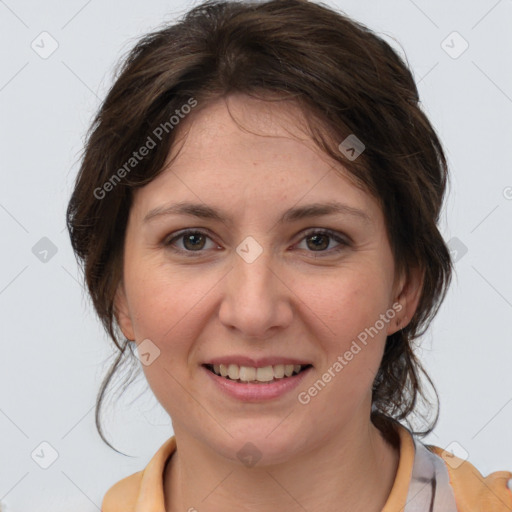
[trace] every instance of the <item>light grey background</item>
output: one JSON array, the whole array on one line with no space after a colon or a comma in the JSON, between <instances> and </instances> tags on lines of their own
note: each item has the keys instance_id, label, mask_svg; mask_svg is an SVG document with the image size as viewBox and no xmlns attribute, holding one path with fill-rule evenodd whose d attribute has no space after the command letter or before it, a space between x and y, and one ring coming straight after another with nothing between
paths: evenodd
<instances>
[{"instance_id":1,"label":"light grey background","mask_svg":"<svg viewBox=\"0 0 512 512\"><path fill-rule=\"evenodd\" d=\"M0 232L3 240L0 255L0 335L2 354L0 361L0 500L13 512L99 511L104 492L117 480L143 468L155 451L172 434L169 418L148 390L135 400L146 388L143 377L106 417L107 435L117 448L136 457L126 458L104 446L94 428L94 400L112 351L82 286L65 227L65 209L76 173L86 129L111 83L113 66L142 34L186 11L193 3L156 0L135 2L0 0L0 145ZM329 2L384 36L399 51L406 54L418 83L422 102L446 148L453 180L441 225L442 233L454 248L468 248L456 264L456 274L448 296L419 352L442 397L439 427L424 441L444 448L450 445L469 454L469 459L484 475L496 470L512 470L512 272L512 125L512 1L339 0ZM58 252L36 257L43 236L51 240ZM53 450L41 442L49 443L59 456L47 470L36 464L49 461ZM53 38L59 47L45 59L35 52L50 51Z\"/></svg>"}]
</instances>

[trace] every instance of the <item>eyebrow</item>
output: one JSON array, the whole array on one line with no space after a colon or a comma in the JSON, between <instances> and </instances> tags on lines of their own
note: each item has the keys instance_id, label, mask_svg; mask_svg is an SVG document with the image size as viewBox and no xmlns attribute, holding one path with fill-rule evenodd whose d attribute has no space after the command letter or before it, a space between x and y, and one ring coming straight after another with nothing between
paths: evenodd
<instances>
[{"instance_id":1,"label":"eyebrow","mask_svg":"<svg viewBox=\"0 0 512 512\"><path fill-rule=\"evenodd\" d=\"M357 208L341 203L335 201L331 201L326 203L314 203L304 206L292 208L284 212L278 221L279 224L290 223L307 218L317 217L336 214L348 215L368 223L372 221L366 212ZM143 223L147 223L153 219L158 217L170 215L184 215L193 216L198 218L215 220L227 224L231 224L229 217L223 212L204 204L187 202L186 201L173 204L157 207L149 211L143 219Z\"/></svg>"}]
</instances>

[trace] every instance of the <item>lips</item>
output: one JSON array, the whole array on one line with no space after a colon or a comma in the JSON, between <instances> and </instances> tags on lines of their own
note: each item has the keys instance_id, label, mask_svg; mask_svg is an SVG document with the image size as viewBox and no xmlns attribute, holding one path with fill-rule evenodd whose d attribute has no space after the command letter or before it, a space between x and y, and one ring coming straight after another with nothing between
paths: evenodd
<instances>
[{"instance_id":1,"label":"lips","mask_svg":"<svg viewBox=\"0 0 512 512\"><path fill-rule=\"evenodd\" d=\"M201 365L202 372L213 385L219 391L225 396L240 402L253 403L262 403L270 400L285 399L286 396L291 397L291 392L299 386L313 370L312 364L302 365L298 365L299 373L295 373L295 365L292 366L292 375L289 377L276 378L274 373L276 365L267 365L271 368L265 367L252 367L253 371L263 371L263 381L255 380L243 381L239 379L233 380L229 378L230 365L236 366L235 370L239 367L239 377L241 372L243 378L246 371L243 366L234 365L232 362L228 367L228 375L224 377L215 373L213 364L205 364ZM219 363L218 366L219 373L221 365L225 373L226 365ZM270 371L272 371L272 380L264 380L270 378Z\"/></svg>"}]
</instances>

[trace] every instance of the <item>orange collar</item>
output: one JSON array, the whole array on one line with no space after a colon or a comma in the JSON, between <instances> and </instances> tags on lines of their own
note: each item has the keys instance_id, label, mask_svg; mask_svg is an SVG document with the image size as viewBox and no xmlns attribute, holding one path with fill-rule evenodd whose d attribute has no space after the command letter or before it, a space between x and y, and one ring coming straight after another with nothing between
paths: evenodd
<instances>
[{"instance_id":1,"label":"orange collar","mask_svg":"<svg viewBox=\"0 0 512 512\"><path fill-rule=\"evenodd\" d=\"M453 491L458 512L504 512L512 510L512 493L506 483L512 478L512 472L508 471L495 472L484 478L473 465L456 457L442 449L434 446L427 446L428 450L439 458L439 462L448 470L449 484ZM163 474L167 463L176 449L176 440L173 435L158 450L144 469L125 478L113 485L106 493L102 505L102 512L164 512L165 506ZM390 494L381 512L404 512L412 479L416 453L415 440L409 430L395 421L395 429L398 434L400 455L396 476Z\"/></svg>"},{"instance_id":2,"label":"orange collar","mask_svg":"<svg viewBox=\"0 0 512 512\"><path fill-rule=\"evenodd\" d=\"M162 512L164 508L163 472L168 459L174 452L176 448L176 440L174 436L164 443L148 464L142 473L136 505L135 512ZM413 438L408 430L400 425L396 425L400 440L400 457L396 477L387 501L381 512L399 512L405 508L409 484L412 473L415 451ZM104 512L110 512L106 508Z\"/></svg>"}]
</instances>

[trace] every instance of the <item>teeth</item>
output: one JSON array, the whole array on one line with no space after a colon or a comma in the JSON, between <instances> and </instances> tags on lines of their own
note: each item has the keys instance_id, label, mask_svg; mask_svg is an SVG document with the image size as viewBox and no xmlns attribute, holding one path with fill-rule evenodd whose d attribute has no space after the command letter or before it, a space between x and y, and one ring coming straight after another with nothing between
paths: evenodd
<instances>
[{"instance_id":1,"label":"teeth","mask_svg":"<svg viewBox=\"0 0 512 512\"><path fill-rule=\"evenodd\" d=\"M230 364L228 368L228 375L231 380L237 380L239 377L240 367L234 364Z\"/></svg>"},{"instance_id":2,"label":"teeth","mask_svg":"<svg viewBox=\"0 0 512 512\"><path fill-rule=\"evenodd\" d=\"M240 366L233 364L226 365L222 364L216 364L212 366L214 373L223 377L228 377L232 380L239 380L243 382L269 382L275 379L281 379L286 377L290 377L294 374L300 373L301 365L295 365L289 364L285 365L281 364L272 366L268 366L259 368Z\"/></svg>"},{"instance_id":3,"label":"teeth","mask_svg":"<svg viewBox=\"0 0 512 512\"><path fill-rule=\"evenodd\" d=\"M245 382L256 380L256 376L259 371L254 368L248 367L240 367L239 378L241 380ZM272 379L273 377L273 371L272 373Z\"/></svg>"},{"instance_id":4,"label":"teeth","mask_svg":"<svg viewBox=\"0 0 512 512\"><path fill-rule=\"evenodd\" d=\"M285 374L285 370L284 365L277 365L273 367L274 375L274 377L280 379L280 378L284 378Z\"/></svg>"}]
</instances>

